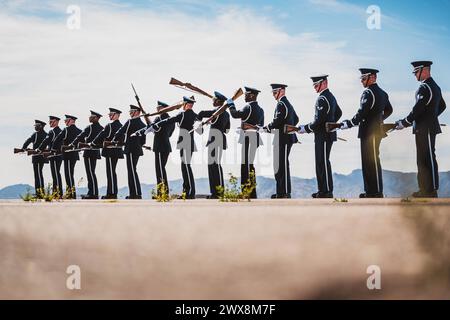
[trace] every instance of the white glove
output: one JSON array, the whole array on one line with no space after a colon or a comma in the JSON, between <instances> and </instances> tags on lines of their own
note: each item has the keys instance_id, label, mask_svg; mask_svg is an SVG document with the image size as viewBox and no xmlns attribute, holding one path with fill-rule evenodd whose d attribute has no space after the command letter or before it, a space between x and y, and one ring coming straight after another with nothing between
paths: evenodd
<instances>
[{"instance_id":1,"label":"white glove","mask_svg":"<svg viewBox=\"0 0 450 320\"><path fill-rule=\"evenodd\" d=\"M136 137L137 136L137 132L136 132L132 134L131 133L130 137Z\"/></svg>"},{"instance_id":2,"label":"white glove","mask_svg":"<svg viewBox=\"0 0 450 320\"><path fill-rule=\"evenodd\" d=\"M155 130L154 126L150 126L150 127L146 129L145 134L151 133L155 132Z\"/></svg>"},{"instance_id":3,"label":"white glove","mask_svg":"<svg viewBox=\"0 0 450 320\"><path fill-rule=\"evenodd\" d=\"M263 126L265 127L258 127L258 129L264 131L262 132L270 133L271 131L268 126Z\"/></svg>"},{"instance_id":4,"label":"white glove","mask_svg":"<svg viewBox=\"0 0 450 320\"><path fill-rule=\"evenodd\" d=\"M304 134L307 133L307 132L304 125L301 125L299 128L298 132L296 133L300 134Z\"/></svg>"},{"instance_id":5,"label":"white glove","mask_svg":"<svg viewBox=\"0 0 450 320\"><path fill-rule=\"evenodd\" d=\"M341 126L340 129L343 130L349 129L348 124L348 122L346 121L344 121Z\"/></svg>"},{"instance_id":6,"label":"white glove","mask_svg":"<svg viewBox=\"0 0 450 320\"><path fill-rule=\"evenodd\" d=\"M229 105L233 105L234 103L234 102L230 97L228 100L227 98L226 104Z\"/></svg>"},{"instance_id":7,"label":"white glove","mask_svg":"<svg viewBox=\"0 0 450 320\"><path fill-rule=\"evenodd\" d=\"M403 124L402 120L398 120L396 123L395 131L396 130L401 130L405 128L405 126Z\"/></svg>"}]
</instances>

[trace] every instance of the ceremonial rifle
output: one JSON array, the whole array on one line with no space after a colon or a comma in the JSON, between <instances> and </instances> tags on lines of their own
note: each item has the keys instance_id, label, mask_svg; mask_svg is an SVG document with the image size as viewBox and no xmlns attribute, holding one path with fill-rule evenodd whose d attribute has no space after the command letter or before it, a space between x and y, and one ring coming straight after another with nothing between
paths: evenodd
<instances>
[{"instance_id":1,"label":"ceremonial rifle","mask_svg":"<svg viewBox=\"0 0 450 320\"><path fill-rule=\"evenodd\" d=\"M171 78L169 82L170 85L173 85L185 90L201 94L202 95L206 96L212 99L213 97L212 95L199 88L195 86L190 83L180 81L174 78Z\"/></svg>"},{"instance_id":2,"label":"ceremonial rifle","mask_svg":"<svg viewBox=\"0 0 450 320\"><path fill-rule=\"evenodd\" d=\"M291 125L286 124L284 128L284 133L287 134L292 134L297 133L300 129L298 127ZM339 137L336 138L341 141L347 142L347 140ZM329 129L325 129L328 131L326 132L331 132L327 130ZM326 123L326 125L329 124L331 123ZM333 128L332 130L334 130Z\"/></svg>"},{"instance_id":3,"label":"ceremonial rifle","mask_svg":"<svg viewBox=\"0 0 450 320\"><path fill-rule=\"evenodd\" d=\"M131 85L135 95L135 98L142 113L144 117L145 121L147 124L148 126L151 122L149 118L149 114L148 116L146 112L145 112L142 105L140 101L140 99L133 84L131 82Z\"/></svg>"},{"instance_id":4,"label":"ceremonial rifle","mask_svg":"<svg viewBox=\"0 0 450 320\"><path fill-rule=\"evenodd\" d=\"M32 150L34 149L27 149L29 148L25 149L19 148L14 148L14 154L24 153L28 151Z\"/></svg>"},{"instance_id":5,"label":"ceremonial rifle","mask_svg":"<svg viewBox=\"0 0 450 320\"><path fill-rule=\"evenodd\" d=\"M225 104L215 111L211 117L201 123L196 129L192 129L189 133L190 133L195 130L197 133L201 134L203 126L210 123L216 118L222 114L229 106L228 104ZM235 93L231 99L234 101L238 99L239 97L243 95L243 91L240 87Z\"/></svg>"}]
</instances>

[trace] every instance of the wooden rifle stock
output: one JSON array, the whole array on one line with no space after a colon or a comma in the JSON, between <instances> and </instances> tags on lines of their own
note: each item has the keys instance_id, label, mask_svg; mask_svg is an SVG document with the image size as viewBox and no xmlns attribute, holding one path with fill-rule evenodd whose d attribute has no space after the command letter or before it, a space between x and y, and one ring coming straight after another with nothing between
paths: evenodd
<instances>
[{"instance_id":1,"label":"wooden rifle stock","mask_svg":"<svg viewBox=\"0 0 450 320\"><path fill-rule=\"evenodd\" d=\"M27 150L19 148L14 148L14 154L22 153L26 151L27 151Z\"/></svg>"},{"instance_id":2,"label":"wooden rifle stock","mask_svg":"<svg viewBox=\"0 0 450 320\"><path fill-rule=\"evenodd\" d=\"M164 108L156 112L148 114L142 115L140 116L157 116L164 113L168 113L168 112L176 110L182 107L184 103L183 101L180 101L170 106Z\"/></svg>"},{"instance_id":3,"label":"wooden rifle stock","mask_svg":"<svg viewBox=\"0 0 450 320\"><path fill-rule=\"evenodd\" d=\"M326 132L328 132L328 133L340 128L341 127L341 123L338 123L328 122L325 124Z\"/></svg>"},{"instance_id":4,"label":"wooden rifle stock","mask_svg":"<svg viewBox=\"0 0 450 320\"><path fill-rule=\"evenodd\" d=\"M27 150L27 154L28 156L37 155L41 154L42 152L38 150Z\"/></svg>"},{"instance_id":5,"label":"wooden rifle stock","mask_svg":"<svg viewBox=\"0 0 450 320\"><path fill-rule=\"evenodd\" d=\"M76 147L69 145L64 145L61 147L61 151L63 152L67 152L72 150Z\"/></svg>"},{"instance_id":6,"label":"wooden rifle stock","mask_svg":"<svg viewBox=\"0 0 450 320\"><path fill-rule=\"evenodd\" d=\"M212 95L199 88L195 86L190 83L186 83L181 81L174 78L171 78L169 82L170 85L173 85L192 92L195 92L208 97L212 99L213 97Z\"/></svg>"},{"instance_id":7,"label":"wooden rifle stock","mask_svg":"<svg viewBox=\"0 0 450 320\"><path fill-rule=\"evenodd\" d=\"M287 134L291 134L295 133L299 131L299 128L293 125L288 125L287 123L284 127L284 133Z\"/></svg>"},{"instance_id":8,"label":"wooden rifle stock","mask_svg":"<svg viewBox=\"0 0 450 320\"><path fill-rule=\"evenodd\" d=\"M255 125L244 122L241 125L241 129L244 131L250 130L254 130L258 131L259 129L259 127Z\"/></svg>"},{"instance_id":9,"label":"wooden rifle stock","mask_svg":"<svg viewBox=\"0 0 450 320\"><path fill-rule=\"evenodd\" d=\"M112 141L104 141L103 146L103 148L109 148L120 147L124 146L124 143L120 142Z\"/></svg>"},{"instance_id":10,"label":"wooden rifle stock","mask_svg":"<svg viewBox=\"0 0 450 320\"><path fill-rule=\"evenodd\" d=\"M76 148L81 149L92 149L91 145L88 143L79 142L78 145L78 147Z\"/></svg>"}]
</instances>

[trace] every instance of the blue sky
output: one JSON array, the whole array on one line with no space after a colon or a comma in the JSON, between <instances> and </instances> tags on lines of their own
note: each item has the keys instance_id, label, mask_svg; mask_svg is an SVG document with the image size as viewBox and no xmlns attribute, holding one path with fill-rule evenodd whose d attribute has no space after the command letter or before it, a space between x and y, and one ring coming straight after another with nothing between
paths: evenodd
<instances>
[{"instance_id":1,"label":"blue sky","mask_svg":"<svg viewBox=\"0 0 450 320\"><path fill-rule=\"evenodd\" d=\"M145 104L150 106L157 100L176 102L185 92L167 85L168 79L173 76L196 84L208 91L233 92L237 86L249 85L263 89L260 100L269 120L275 105L268 85L273 82L285 82L289 85L288 96L299 114L302 125L313 119L315 96L308 76L319 73L330 73L330 85L344 111L344 118L352 117L357 109L362 90L357 69L361 67L380 68L379 84L389 93L394 108L393 121L406 116L414 102L414 93L418 86L411 72L410 61L418 59L434 60L433 75L450 103L450 1L342 1L338 0L268 1L211 1L191 0L161 1L65 0L61 1L5 0L0 2L0 105L15 107L6 109L0 121L0 155L4 160L0 177L0 187L12 183L31 182L31 171L23 170L16 175L10 175L16 166L27 168L27 158L12 157L10 150L23 142L30 133L30 127L35 118L45 119L50 114L74 114L80 116L79 127L87 125L84 115L91 108L104 113L109 105L123 109L133 101L128 83L134 81ZM406 129L382 144L382 161L387 170L416 171L413 136ZM332 155L335 172L346 173L361 166L356 129L340 134L350 142L338 144ZM303 136L301 145L294 149L292 163L293 176L314 177L313 136ZM438 141L438 155L441 170L450 170L450 140L447 128ZM73 32L66 27L67 5L79 5L81 9L81 29ZM381 30L369 30L366 25L368 5L377 5L381 10ZM224 170L239 175L239 165L232 160L239 157L239 146L230 138L232 147L228 153L230 159ZM143 181L154 181L152 160L142 161ZM262 159L271 159L270 140L260 151ZM170 179L179 177L178 163L169 163ZM270 162L260 165L260 172L267 176L273 175ZM209 107L210 101L199 96L199 110ZM207 176L203 165L195 168L196 176ZM450 124L450 110L441 117L442 122ZM125 176L126 170L119 165L119 175ZM203 142L204 137L197 137L199 147ZM78 173L82 175L84 171L80 163ZM100 180L104 170L99 167Z\"/></svg>"}]
</instances>

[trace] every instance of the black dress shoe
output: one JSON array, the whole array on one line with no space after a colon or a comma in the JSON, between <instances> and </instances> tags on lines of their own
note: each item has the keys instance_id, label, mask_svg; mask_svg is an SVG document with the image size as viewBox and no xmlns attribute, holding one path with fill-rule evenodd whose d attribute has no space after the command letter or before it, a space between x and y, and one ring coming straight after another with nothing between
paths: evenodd
<instances>
[{"instance_id":1,"label":"black dress shoe","mask_svg":"<svg viewBox=\"0 0 450 320\"><path fill-rule=\"evenodd\" d=\"M383 193L375 193L371 194L367 193L363 193L359 195L359 198L384 198L384 197Z\"/></svg>"},{"instance_id":2,"label":"black dress shoe","mask_svg":"<svg viewBox=\"0 0 450 320\"><path fill-rule=\"evenodd\" d=\"M333 193L331 192L325 193L327 192L317 192L311 195L313 196L311 197L316 198L333 198Z\"/></svg>"},{"instance_id":3,"label":"black dress shoe","mask_svg":"<svg viewBox=\"0 0 450 320\"><path fill-rule=\"evenodd\" d=\"M97 200L98 198L98 196L92 195L83 195L81 198L81 199L86 200Z\"/></svg>"},{"instance_id":4,"label":"black dress shoe","mask_svg":"<svg viewBox=\"0 0 450 320\"><path fill-rule=\"evenodd\" d=\"M417 191L419 192L414 192L412 195L412 197L417 198L438 198L438 194L437 191L428 192L422 191Z\"/></svg>"},{"instance_id":5,"label":"black dress shoe","mask_svg":"<svg viewBox=\"0 0 450 320\"><path fill-rule=\"evenodd\" d=\"M220 198L216 195L210 195L205 198L207 199L218 199Z\"/></svg>"},{"instance_id":6,"label":"black dress shoe","mask_svg":"<svg viewBox=\"0 0 450 320\"><path fill-rule=\"evenodd\" d=\"M117 199L117 195L104 195L106 196L102 196L101 199L105 200L110 199Z\"/></svg>"},{"instance_id":7,"label":"black dress shoe","mask_svg":"<svg viewBox=\"0 0 450 320\"><path fill-rule=\"evenodd\" d=\"M271 199L276 199L277 198L277 194L272 194L271 197Z\"/></svg>"},{"instance_id":8,"label":"black dress shoe","mask_svg":"<svg viewBox=\"0 0 450 320\"><path fill-rule=\"evenodd\" d=\"M126 199L132 200L135 199L142 199L142 196L136 195L129 195L131 196L126 196L125 200Z\"/></svg>"}]
</instances>

